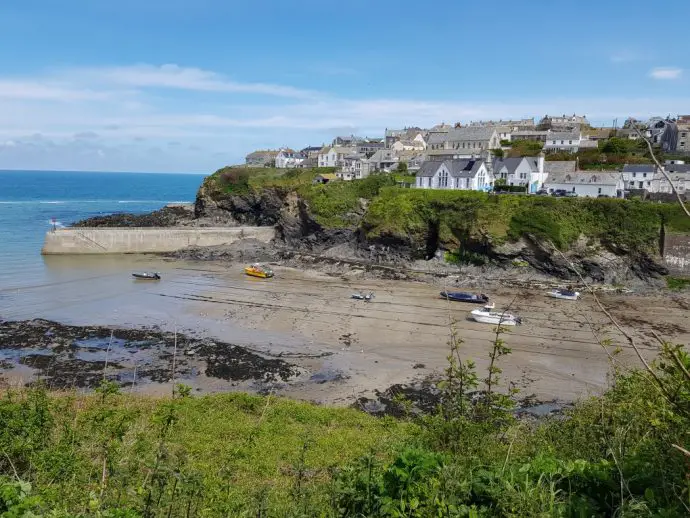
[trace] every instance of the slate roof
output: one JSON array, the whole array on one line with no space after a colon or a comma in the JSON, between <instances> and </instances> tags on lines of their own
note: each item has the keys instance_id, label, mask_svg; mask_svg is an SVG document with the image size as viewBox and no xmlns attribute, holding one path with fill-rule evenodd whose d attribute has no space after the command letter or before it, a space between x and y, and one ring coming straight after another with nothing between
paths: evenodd
<instances>
[{"instance_id":1,"label":"slate roof","mask_svg":"<svg viewBox=\"0 0 690 518\"><path fill-rule=\"evenodd\" d=\"M617 185L622 181L622 173L618 172L604 171L578 171L576 172L568 172L550 173L545 183L548 184L574 184Z\"/></svg>"},{"instance_id":2,"label":"slate roof","mask_svg":"<svg viewBox=\"0 0 690 518\"><path fill-rule=\"evenodd\" d=\"M562 173L575 172L577 167L577 161L545 161L544 166L544 172L548 173L549 175Z\"/></svg>"},{"instance_id":3,"label":"slate roof","mask_svg":"<svg viewBox=\"0 0 690 518\"><path fill-rule=\"evenodd\" d=\"M476 174L481 166L484 162L483 160L467 159L454 159L456 160L432 161L427 161L423 163L420 169L417 173L417 177L433 177L441 166L445 165L453 178L473 178Z\"/></svg>"},{"instance_id":4,"label":"slate roof","mask_svg":"<svg viewBox=\"0 0 690 518\"><path fill-rule=\"evenodd\" d=\"M512 157L508 158L499 158L494 161L493 166L495 172L504 167L506 168L509 175L513 174L517 168L523 161L523 157Z\"/></svg>"},{"instance_id":5,"label":"slate roof","mask_svg":"<svg viewBox=\"0 0 690 518\"><path fill-rule=\"evenodd\" d=\"M547 140L574 140L578 141L581 137L579 133L567 132L553 132L547 135Z\"/></svg>"},{"instance_id":6,"label":"slate roof","mask_svg":"<svg viewBox=\"0 0 690 518\"><path fill-rule=\"evenodd\" d=\"M449 131L447 136L447 140L452 141L489 141L496 130L492 127L462 127L460 128L455 128Z\"/></svg>"},{"instance_id":7,"label":"slate roof","mask_svg":"<svg viewBox=\"0 0 690 518\"><path fill-rule=\"evenodd\" d=\"M657 167L653 164L625 164L622 171L624 173L654 173Z\"/></svg>"},{"instance_id":8,"label":"slate roof","mask_svg":"<svg viewBox=\"0 0 690 518\"><path fill-rule=\"evenodd\" d=\"M669 165L664 165L664 169L669 173L686 173L690 172L690 164L667 164Z\"/></svg>"},{"instance_id":9,"label":"slate roof","mask_svg":"<svg viewBox=\"0 0 690 518\"><path fill-rule=\"evenodd\" d=\"M428 137L427 144L430 145L443 144L447 140L449 135L448 132L431 132Z\"/></svg>"}]
</instances>

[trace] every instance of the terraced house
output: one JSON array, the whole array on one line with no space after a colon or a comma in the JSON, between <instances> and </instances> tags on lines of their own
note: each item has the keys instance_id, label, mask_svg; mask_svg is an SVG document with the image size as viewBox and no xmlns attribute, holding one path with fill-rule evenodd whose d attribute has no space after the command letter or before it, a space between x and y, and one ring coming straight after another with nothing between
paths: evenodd
<instances>
[{"instance_id":1,"label":"terraced house","mask_svg":"<svg viewBox=\"0 0 690 518\"><path fill-rule=\"evenodd\" d=\"M478 159L452 159L448 160L435 160L424 162L417 173L415 187L422 189L441 189L487 191L491 189L494 179L484 160Z\"/></svg>"},{"instance_id":2,"label":"terraced house","mask_svg":"<svg viewBox=\"0 0 690 518\"><path fill-rule=\"evenodd\" d=\"M449 159L462 158L475 158L480 156L483 152L500 147L500 140L497 132L494 127L471 127L467 127L453 128L447 132L430 133L427 145L427 154L431 157L445 158Z\"/></svg>"}]
</instances>

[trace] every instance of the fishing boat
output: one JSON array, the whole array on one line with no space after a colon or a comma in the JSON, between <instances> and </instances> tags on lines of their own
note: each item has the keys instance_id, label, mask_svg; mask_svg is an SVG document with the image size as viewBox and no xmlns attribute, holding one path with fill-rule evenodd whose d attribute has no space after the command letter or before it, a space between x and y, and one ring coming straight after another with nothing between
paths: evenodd
<instances>
[{"instance_id":1,"label":"fishing boat","mask_svg":"<svg viewBox=\"0 0 690 518\"><path fill-rule=\"evenodd\" d=\"M548 296L555 298L566 300L578 300L580 297L580 293L569 289L554 289L547 293Z\"/></svg>"},{"instance_id":2,"label":"fishing boat","mask_svg":"<svg viewBox=\"0 0 690 518\"><path fill-rule=\"evenodd\" d=\"M356 293L353 293L351 296L352 299L361 300L363 300L367 302L371 301L375 296L373 292L369 292L368 294L364 294L360 292Z\"/></svg>"},{"instance_id":3,"label":"fishing boat","mask_svg":"<svg viewBox=\"0 0 690 518\"><path fill-rule=\"evenodd\" d=\"M262 265L258 263L256 263L249 266L245 267L244 272L248 275L261 278L270 278L274 276L273 271L269 268Z\"/></svg>"},{"instance_id":4,"label":"fishing boat","mask_svg":"<svg viewBox=\"0 0 690 518\"><path fill-rule=\"evenodd\" d=\"M157 272L136 272L131 275L135 278L142 280L160 280L161 278L160 274Z\"/></svg>"},{"instance_id":5,"label":"fishing boat","mask_svg":"<svg viewBox=\"0 0 690 518\"><path fill-rule=\"evenodd\" d=\"M521 324L522 322L521 318L508 313L494 311L494 305L492 302L491 304L487 304L482 308L471 311L472 318L477 322L497 325L506 326L513 326Z\"/></svg>"},{"instance_id":6,"label":"fishing boat","mask_svg":"<svg viewBox=\"0 0 690 518\"><path fill-rule=\"evenodd\" d=\"M453 301L465 302L470 303L479 303L484 304L488 303L489 299L487 295L481 294L475 294L463 292L449 292L444 291L440 292L441 299L442 298Z\"/></svg>"}]
</instances>

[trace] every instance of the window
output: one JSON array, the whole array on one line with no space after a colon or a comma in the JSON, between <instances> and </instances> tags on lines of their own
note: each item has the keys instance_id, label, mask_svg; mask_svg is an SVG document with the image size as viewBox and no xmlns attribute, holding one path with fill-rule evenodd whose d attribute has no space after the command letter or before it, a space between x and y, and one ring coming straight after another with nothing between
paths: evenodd
<instances>
[{"instance_id":1,"label":"window","mask_svg":"<svg viewBox=\"0 0 690 518\"><path fill-rule=\"evenodd\" d=\"M427 181L427 186L430 187L431 187L432 180L430 176Z\"/></svg>"},{"instance_id":2,"label":"window","mask_svg":"<svg viewBox=\"0 0 690 518\"><path fill-rule=\"evenodd\" d=\"M601 194L602 192L602 188L600 188L602 187L598 188L598 194Z\"/></svg>"},{"instance_id":3,"label":"window","mask_svg":"<svg viewBox=\"0 0 690 518\"><path fill-rule=\"evenodd\" d=\"M647 173L643 173L643 178L646 178L647 177Z\"/></svg>"},{"instance_id":4,"label":"window","mask_svg":"<svg viewBox=\"0 0 690 518\"><path fill-rule=\"evenodd\" d=\"M486 177L485 173L483 169L481 169L478 174L477 177L477 185L478 189L483 189L485 185Z\"/></svg>"},{"instance_id":5,"label":"window","mask_svg":"<svg viewBox=\"0 0 690 518\"><path fill-rule=\"evenodd\" d=\"M564 142L562 139L560 143L561 143L562 146L564 143Z\"/></svg>"},{"instance_id":6,"label":"window","mask_svg":"<svg viewBox=\"0 0 690 518\"><path fill-rule=\"evenodd\" d=\"M442 169L440 173L439 172L439 177L438 184L439 188L447 188L448 186L448 173L446 169Z\"/></svg>"},{"instance_id":7,"label":"window","mask_svg":"<svg viewBox=\"0 0 690 518\"><path fill-rule=\"evenodd\" d=\"M573 142L572 141L571 139L569 142L569 143L571 146Z\"/></svg>"},{"instance_id":8,"label":"window","mask_svg":"<svg viewBox=\"0 0 690 518\"><path fill-rule=\"evenodd\" d=\"M685 138L687 136L687 132L682 132L681 135L681 137Z\"/></svg>"}]
</instances>

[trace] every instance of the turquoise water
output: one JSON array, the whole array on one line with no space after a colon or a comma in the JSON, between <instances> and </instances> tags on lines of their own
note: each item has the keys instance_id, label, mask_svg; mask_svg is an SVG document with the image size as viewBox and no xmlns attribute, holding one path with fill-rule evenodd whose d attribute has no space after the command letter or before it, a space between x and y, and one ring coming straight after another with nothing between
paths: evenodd
<instances>
[{"instance_id":1,"label":"turquoise water","mask_svg":"<svg viewBox=\"0 0 690 518\"><path fill-rule=\"evenodd\" d=\"M58 225L67 226L76 221L92 216L123 212L142 213L155 210L171 202L193 202L203 175L69 172L0 171L0 295L9 289L43 284L52 280L50 260L46 261L40 254L45 233L51 228L51 220L55 219Z\"/></svg>"}]
</instances>

